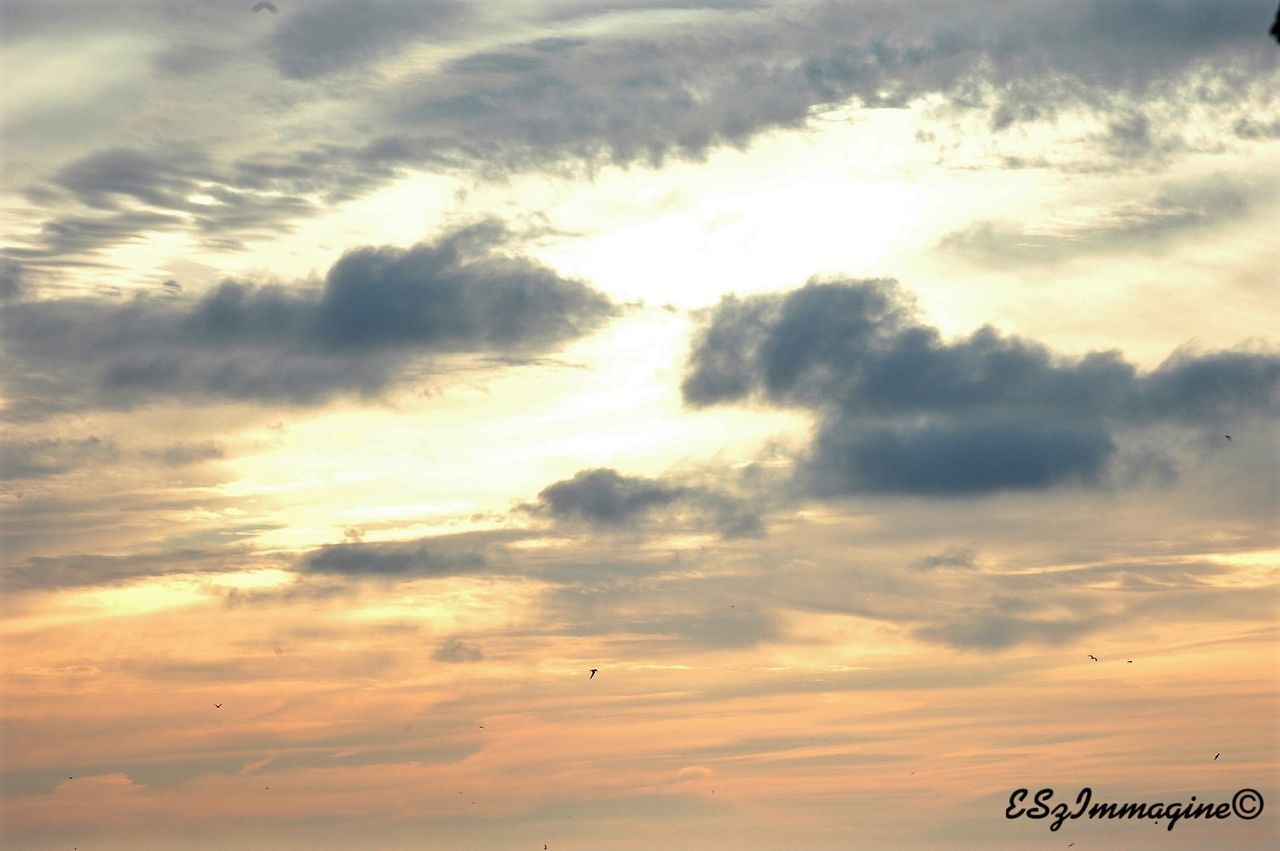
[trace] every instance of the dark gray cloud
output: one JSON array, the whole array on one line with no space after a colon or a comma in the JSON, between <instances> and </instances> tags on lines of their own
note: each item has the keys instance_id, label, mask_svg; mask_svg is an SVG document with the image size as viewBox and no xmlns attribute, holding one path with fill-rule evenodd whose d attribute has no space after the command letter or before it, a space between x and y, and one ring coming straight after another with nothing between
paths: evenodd
<instances>
[{"instance_id":1,"label":"dark gray cloud","mask_svg":"<svg viewBox=\"0 0 1280 851\"><path fill-rule=\"evenodd\" d=\"M1058 427L1033 423L1007 422L985 425L967 423L923 426L871 427L840 420L826 423L817 437L808 473L819 495L865 492L899 493L944 496L991 492L1008 489L1041 489L1069 481L1097 482L1115 447L1104 428Z\"/></svg>"},{"instance_id":2,"label":"dark gray cloud","mask_svg":"<svg viewBox=\"0 0 1280 851\"><path fill-rule=\"evenodd\" d=\"M463 535L403 543L346 543L323 547L306 556L302 563L304 572L359 577L445 576L472 573L485 569L490 564L485 551L486 541L480 537Z\"/></svg>"},{"instance_id":3,"label":"dark gray cloud","mask_svg":"<svg viewBox=\"0 0 1280 851\"><path fill-rule=\"evenodd\" d=\"M614 310L609 300L583 283L566 279L527 259L502 253L506 233L493 223L463 229L411 248L364 248L347 253L330 270L321 289L225 282L193 303L179 298L145 299L116 303L81 299L13 304L0 315L10 366L5 377L12 398L31 401L10 408L10 416L36 416L40 411L89 405L122 406L158 396L271 400L299 404L321 401L340 391L368 395L381 391L414 356L479 351L527 357L594 329Z\"/></svg>"},{"instance_id":4,"label":"dark gray cloud","mask_svg":"<svg viewBox=\"0 0 1280 851\"><path fill-rule=\"evenodd\" d=\"M563 523L583 523L591 527L608 530L637 529L647 524L660 522L673 527L679 525L714 530L729 538L762 534L763 527L758 511L747 499L714 487L655 478L627 476L607 468L578 471L572 478L554 483L540 491L537 503L523 506L524 510L544 515Z\"/></svg>"},{"instance_id":5,"label":"dark gray cloud","mask_svg":"<svg viewBox=\"0 0 1280 851\"><path fill-rule=\"evenodd\" d=\"M1265 351L1176 352L1156 369L1143 375L1116 352L1094 352L1077 359L1062 358L1037 343L1003 335L988 327L951 342L917 319L908 297L890 281L812 283L789 294L724 299L696 338L683 386L685 401L695 406L750 400L813 409L820 418L809 456L801 466L809 490L822 495L874 492L956 495L1015 489L1041 489L1065 482L1098 482L1115 451L1112 431L1116 426L1164 422L1194 425L1275 413L1280 405L1280 356Z\"/></svg>"},{"instance_id":6,"label":"dark gray cloud","mask_svg":"<svg viewBox=\"0 0 1280 851\"><path fill-rule=\"evenodd\" d=\"M58 439L46 439L30 441L0 441L0 480L35 478L60 474L85 465L93 465L116 460L121 454L113 442L95 436L76 440Z\"/></svg>"},{"instance_id":7,"label":"dark gray cloud","mask_svg":"<svg viewBox=\"0 0 1280 851\"><path fill-rule=\"evenodd\" d=\"M639 29L626 37L562 43L551 53L533 43L492 50L454 62L413 93L406 92L397 122L414 135L427 129L446 146L487 161L514 164L560 159L661 162L668 155L698 156L716 144L741 144L763 129L801 125L815 106L855 99L869 106L903 106L920 95L939 91L961 106L994 109L998 126L1048 116L1069 105L1084 105L1116 112L1105 143L1126 156L1147 152L1155 139L1147 116L1123 102L1146 94L1210 57L1253 62L1262 70L1266 58L1259 50L1226 51L1256 39L1246 4L1188 0L1163 3L1008 3L997 17L972 4L932 4L927 8L875 3L779 7L770 13L718 17L665 30Z\"/></svg>"},{"instance_id":8,"label":"dark gray cloud","mask_svg":"<svg viewBox=\"0 0 1280 851\"><path fill-rule=\"evenodd\" d=\"M632 523L653 508L667 506L686 495L686 488L668 486L654 479L624 476L613 470L604 468L579 472L571 479L552 484L539 493L539 500L552 517L559 519L581 519L595 525L606 526L624 526Z\"/></svg>"}]
</instances>

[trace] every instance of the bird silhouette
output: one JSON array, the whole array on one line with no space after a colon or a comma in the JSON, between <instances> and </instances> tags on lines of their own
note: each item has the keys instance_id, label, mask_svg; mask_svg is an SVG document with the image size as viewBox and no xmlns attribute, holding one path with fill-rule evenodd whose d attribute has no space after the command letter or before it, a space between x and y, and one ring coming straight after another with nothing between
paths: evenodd
<instances>
[{"instance_id":1,"label":"bird silhouette","mask_svg":"<svg viewBox=\"0 0 1280 851\"><path fill-rule=\"evenodd\" d=\"M1095 662L1099 661L1097 657L1091 654L1089 654L1089 658Z\"/></svg>"},{"instance_id":2,"label":"bird silhouette","mask_svg":"<svg viewBox=\"0 0 1280 851\"><path fill-rule=\"evenodd\" d=\"M257 13L265 10L274 14L278 14L278 9L273 3L268 0L259 0L252 8L252 12Z\"/></svg>"},{"instance_id":3,"label":"bird silhouette","mask_svg":"<svg viewBox=\"0 0 1280 851\"><path fill-rule=\"evenodd\" d=\"M1227 441L1232 442L1233 442L1232 436L1230 435L1224 435L1224 437Z\"/></svg>"},{"instance_id":4,"label":"bird silhouette","mask_svg":"<svg viewBox=\"0 0 1280 851\"><path fill-rule=\"evenodd\" d=\"M221 708L222 704L220 703L216 704L215 703L215 708Z\"/></svg>"},{"instance_id":5,"label":"bird silhouette","mask_svg":"<svg viewBox=\"0 0 1280 851\"><path fill-rule=\"evenodd\" d=\"M1216 761L1219 757L1220 756L1220 752L1216 754L1215 755L1214 760Z\"/></svg>"},{"instance_id":6,"label":"bird silhouette","mask_svg":"<svg viewBox=\"0 0 1280 851\"><path fill-rule=\"evenodd\" d=\"M590 675L589 679L593 679L596 674L598 670L594 668L590 670Z\"/></svg>"},{"instance_id":7,"label":"bird silhouette","mask_svg":"<svg viewBox=\"0 0 1280 851\"><path fill-rule=\"evenodd\" d=\"M1280 9L1278 7L1275 21L1274 21L1270 30L1270 34L1280 43Z\"/></svg>"},{"instance_id":8,"label":"bird silhouette","mask_svg":"<svg viewBox=\"0 0 1280 851\"><path fill-rule=\"evenodd\" d=\"M1133 663L1133 660L1127 660L1128 665Z\"/></svg>"}]
</instances>

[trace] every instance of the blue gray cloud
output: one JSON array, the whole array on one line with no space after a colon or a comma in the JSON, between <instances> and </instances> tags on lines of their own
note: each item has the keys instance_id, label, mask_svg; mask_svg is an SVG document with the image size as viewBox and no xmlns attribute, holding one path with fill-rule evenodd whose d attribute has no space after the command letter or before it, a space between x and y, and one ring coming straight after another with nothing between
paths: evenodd
<instances>
[{"instance_id":1,"label":"blue gray cloud","mask_svg":"<svg viewBox=\"0 0 1280 851\"><path fill-rule=\"evenodd\" d=\"M86 299L27 302L8 305L0 316L11 365L3 378L12 398L30 400L29 407L13 409L16 415L36 415L40 410L89 406L122 407L155 397L246 399L302 404L320 402L338 393L373 395L385 389L413 357L474 352L519 356L543 352L594 329L614 312L610 301L584 283L564 278L531 260L503 252L507 235L499 225L488 223L449 233L439 240L407 248L362 248L347 253L331 268L321 288L286 287L226 281L197 300L136 298L122 304Z\"/></svg>"},{"instance_id":2,"label":"blue gray cloud","mask_svg":"<svg viewBox=\"0 0 1280 851\"><path fill-rule=\"evenodd\" d=\"M804 469L810 490L821 495L867 492L958 495L1098 482L1115 452L1114 429L1162 423L1203 426L1280 411L1280 355L1267 351L1176 352L1157 368L1143 374L1115 350L1067 359L1032 341L1003 335L989 326L950 342L918 319L906 294L893 281L816 281L788 294L725 299L713 310L695 342L682 388L685 400L693 407L747 401L812 409L819 421Z\"/></svg>"},{"instance_id":3,"label":"blue gray cloud","mask_svg":"<svg viewBox=\"0 0 1280 851\"><path fill-rule=\"evenodd\" d=\"M537 502L521 506L525 511L571 525L576 523L600 530L636 530L652 524L661 524L665 529L686 528L717 531L726 537L754 536L764 532L760 513L763 506L720 487L682 482L676 479L627 476L607 467L579 471L572 478L553 483L539 493Z\"/></svg>"}]
</instances>

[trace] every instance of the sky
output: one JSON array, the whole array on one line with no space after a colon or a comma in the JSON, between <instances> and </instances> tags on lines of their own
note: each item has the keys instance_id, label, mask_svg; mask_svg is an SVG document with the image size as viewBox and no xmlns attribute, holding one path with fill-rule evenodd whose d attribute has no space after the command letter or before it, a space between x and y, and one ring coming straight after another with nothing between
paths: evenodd
<instances>
[{"instance_id":1,"label":"sky","mask_svg":"<svg viewBox=\"0 0 1280 851\"><path fill-rule=\"evenodd\" d=\"M1268 0L282 0L255 12L250 0L0 0L0 790L0 844L20 849L431 849L1264 848L1280 840L1280 293L1280 55ZM1086 787L1095 802L1223 803L1253 789L1271 806L1209 820L1008 817L1016 789L1072 805Z\"/></svg>"}]
</instances>

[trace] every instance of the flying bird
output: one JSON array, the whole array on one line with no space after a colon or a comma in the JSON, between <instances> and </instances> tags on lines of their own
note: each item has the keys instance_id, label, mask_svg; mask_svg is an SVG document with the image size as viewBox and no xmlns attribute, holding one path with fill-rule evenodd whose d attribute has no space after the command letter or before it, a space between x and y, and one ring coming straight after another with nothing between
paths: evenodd
<instances>
[{"instance_id":1,"label":"flying bird","mask_svg":"<svg viewBox=\"0 0 1280 851\"><path fill-rule=\"evenodd\" d=\"M1099 661L1097 657L1091 654L1089 654L1089 658L1095 662Z\"/></svg>"},{"instance_id":2,"label":"flying bird","mask_svg":"<svg viewBox=\"0 0 1280 851\"><path fill-rule=\"evenodd\" d=\"M1227 441L1232 442L1232 438L1231 435L1224 435L1224 437Z\"/></svg>"},{"instance_id":3,"label":"flying bird","mask_svg":"<svg viewBox=\"0 0 1280 851\"><path fill-rule=\"evenodd\" d=\"M215 703L215 708L221 708L222 704L220 703L216 704Z\"/></svg>"},{"instance_id":4,"label":"flying bird","mask_svg":"<svg viewBox=\"0 0 1280 851\"><path fill-rule=\"evenodd\" d=\"M252 8L252 12L257 13L265 10L274 14L278 14L278 9L273 3L268 0L259 0Z\"/></svg>"},{"instance_id":5,"label":"flying bird","mask_svg":"<svg viewBox=\"0 0 1280 851\"><path fill-rule=\"evenodd\" d=\"M1133 663L1133 660L1127 660L1128 665Z\"/></svg>"},{"instance_id":6,"label":"flying bird","mask_svg":"<svg viewBox=\"0 0 1280 851\"><path fill-rule=\"evenodd\" d=\"M1270 34L1280 43L1280 8L1277 8L1276 18L1270 30Z\"/></svg>"},{"instance_id":7,"label":"flying bird","mask_svg":"<svg viewBox=\"0 0 1280 851\"><path fill-rule=\"evenodd\" d=\"M590 670L590 675L589 679L593 679L596 674L598 670L594 668Z\"/></svg>"},{"instance_id":8,"label":"flying bird","mask_svg":"<svg viewBox=\"0 0 1280 851\"><path fill-rule=\"evenodd\" d=\"M1216 761L1219 757L1220 756L1220 752L1216 754L1215 755L1214 760Z\"/></svg>"}]
</instances>

